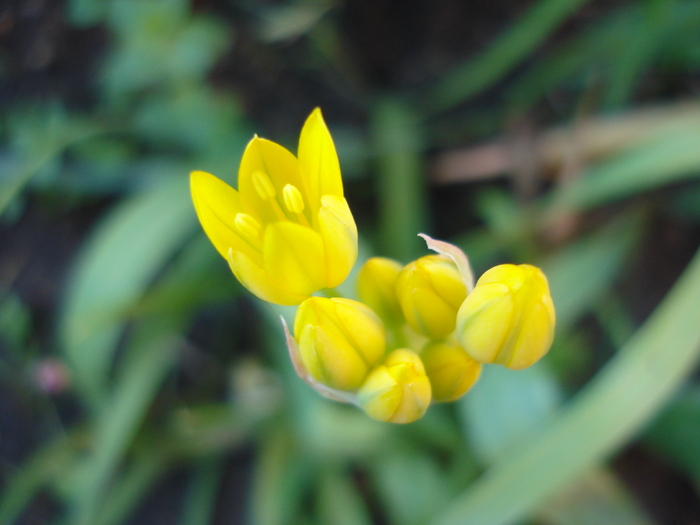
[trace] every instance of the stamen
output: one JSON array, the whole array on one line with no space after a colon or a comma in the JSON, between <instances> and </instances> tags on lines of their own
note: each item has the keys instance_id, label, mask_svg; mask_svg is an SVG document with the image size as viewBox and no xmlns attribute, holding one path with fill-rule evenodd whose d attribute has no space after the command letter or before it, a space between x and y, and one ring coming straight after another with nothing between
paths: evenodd
<instances>
[{"instance_id":1,"label":"stamen","mask_svg":"<svg viewBox=\"0 0 700 525\"><path fill-rule=\"evenodd\" d=\"M305 206L303 198L298 188L288 183L283 189L283 198L286 209L292 213L299 214L303 212Z\"/></svg>"},{"instance_id":2,"label":"stamen","mask_svg":"<svg viewBox=\"0 0 700 525\"><path fill-rule=\"evenodd\" d=\"M261 226L257 220L249 214L243 213L237 213L235 217L235 225L237 230L245 237L249 239L257 239L261 230Z\"/></svg>"},{"instance_id":3,"label":"stamen","mask_svg":"<svg viewBox=\"0 0 700 525\"><path fill-rule=\"evenodd\" d=\"M255 189L260 198L265 201L273 199L276 197L276 191L272 182L267 174L257 169L252 175L252 182Z\"/></svg>"}]
</instances>

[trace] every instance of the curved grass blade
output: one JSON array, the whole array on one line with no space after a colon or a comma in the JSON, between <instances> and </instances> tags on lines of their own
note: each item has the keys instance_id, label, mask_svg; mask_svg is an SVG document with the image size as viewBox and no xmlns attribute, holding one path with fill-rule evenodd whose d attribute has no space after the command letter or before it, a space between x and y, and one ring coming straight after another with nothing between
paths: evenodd
<instances>
[{"instance_id":1,"label":"curved grass blade","mask_svg":"<svg viewBox=\"0 0 700 525\"><path fill-rule=\"evenodd\" d=\"M484 524L495 525L511 523L528 516L546 499L612 454L638 431L657 411L694 369L700 353L700 326L697 321L700 308L700 251L661 304L633 337L574 400L549 422L543 431L507 454L478 481L451 504L448 509L433 521L432 525Z\"/></svg>"},{"instance_id":2,"label":"curved grass blade","mask_svg":"<svg viewBox=\"0 0 700 525\"><path fill-rule=\"evenodd\" d=\"M538 3L496 40L494 44L477 57L454 70L444 78L428 96L428 112L443 111L478 94L499 80L532 51L571 14L587 0L543 0Z\"/></svg>"}]
</instances>

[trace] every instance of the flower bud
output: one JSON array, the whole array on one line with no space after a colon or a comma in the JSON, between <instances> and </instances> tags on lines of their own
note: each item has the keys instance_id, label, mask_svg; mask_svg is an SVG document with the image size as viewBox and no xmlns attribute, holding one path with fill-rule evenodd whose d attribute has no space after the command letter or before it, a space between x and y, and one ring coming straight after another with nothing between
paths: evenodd
<instances>
[{"instance_id":1,"label":"flower bud","mask_svg":"<svg viewBox=\"0 0 700 525\"><path fill-rule=\"evenodd\" d=\"M382 364L373 369L369 374L358 392L357 402L369 416L382 421L397 423L410 423L422 417L430 404L431 398L431 386L420 358L416 353L407 349L399 349L390 353Z\"/></svg>"},{"instance_id":2,"label":"flower bud","mask_svg":"<svg viewBox=\"0 0 700 525\"><path fill-rule=\"evenodd\" d=\"M407 322L414 330L434 340L442 339L454 331L457 311L468 293L455 264L447 258L439 255L429 255L421 258L407 265L402 271L397 282L396 292L404 316Z\"/></svg>"},{"instance_id":3,"label":"flower bud","mask_svg":"<svg viewBox=\"0 0 700 525\"><path fill-rule=\"evenodd\" d=\"M385 350L385 330L381 319L366 305L349 299L312 297L303 302L297 310L294 326L294 332L302 362L311 377L326 386L340 390L353 390L360 386L371 368L383 357Z\"/></svg>"},{"instance_id":4,"label":"flower bud","mask_svg":"<svg viewBox=\"0 0 700 525\"><path fill-rule=\"evenodd\" d=\"M539 268L528 265L518 266L508 264L496 266L484 273L460 308L457 317L457 339L471 357L482 363L497 363L512 369L522 369L530 366L547 353L553 340L555 321L555 313L546 278Z\"/></svg>"},{"instance_id":5,"label":"flower bud","mask_svg":"<svg viewBox=\"0 0 700 525\"><path fill-rule=\"evenodd\" d=\"M403 315L395 292L397 280L402 269L401 264L391 259L380 257L373 257L366 261L358 273L357 282L357 289L360 300L366 304L388 324L394 325L403 323Z\"/></svg>"},{"instance_id":6,"label":"flower bud","mask_svg":"<svg viewBox=\"0 0 700 525\"><path fill-rule=\"evenodd\" d=\"M481 372L482 365L471 358L464 349L456 345L439 342L430 342L422 351L421 356L426 372L431 384L433 401L444 402L455 401L470 389L478 379Z\"/></svg>"}]
</instances>

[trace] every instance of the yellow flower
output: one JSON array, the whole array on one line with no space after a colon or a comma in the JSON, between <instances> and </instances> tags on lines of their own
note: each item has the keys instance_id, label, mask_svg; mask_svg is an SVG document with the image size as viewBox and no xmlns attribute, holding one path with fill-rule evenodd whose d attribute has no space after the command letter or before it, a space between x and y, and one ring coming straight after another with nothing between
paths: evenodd
<instances>
[{"instance_id":1,"label":"yellow flower","mask_svg":"<svg viewBox=\"0 0 700 525\"><path fill-rule=\"evenodd\" d=\"M318 382L333 389L344 390L353 390L360 386L370 369L383 357L385 350L385 334L383 322L369 307L357 301L343 298L330 298L312 297L302 302L297 311L294 324L294 334L298 345L301 361L307 373Z\"/></svg>"},{"instance_id":2,"label":"yellow flower","mask_svg":"<svg viewBox=\"0 0 700 525\"><path fill-rule=\"evenodd\" d=\"M357 230L350 210L344 197L340 169L335 148L320 111L316 109L311 113L302 130L299 143L298 158L278 144L255 136L247 146L240 164L237 191L209 173L196 171L191 174L191 192L198 217L206 234L222 256L227 259L234 274L243 285L256 296L271 303L287 305L298 304L318 290L337 286L343 282L354 265L357 255Z\"/></svg>"},{"instance_id":3,"label":"yellow flower","mask_svg":"<svg viewBox=\"0 0 700 525\"><path fill-rule=\"evenodd\" d=\"M471 358L464 349L454 344L439 342L430 342L423 350L420 356L425 367L426 373L431 383L433 399L437 402L447 402L457 400L473 386L481 374L482 365Z\"/></svg>"},{"instance_id":4,"label":"yellow flower","mask_svg":"<svg viewBox=\"0 0 700 525\"><path fill-rule=\"evenodd\" d=\"M428 255L410 263L403 269L397 282L396 293L406 321L415 331L435 340L442 339L454 331L457 311L466 297L467 291L457 266L447 257L440 255Z\"/></svg>"},{"instance_id":5,"label":"yellow flower","mask_svg":"<svg viewBox=\"0 0 700 525\"><path fill-rule=\"evenodd\" d=\"M402 269L401 264L391 259L380 257L373 257L366 261L358 273L357 282L357 289L360 300L371 308L388 324L392 325L403 324L404 320L395 290L397 281Z\"/></svg>"},{"instance_id":6,"label":"yellow flower","mask_svg":"<svg viewBox=\"0 0 700 525\"><path fill-rule=\"evenodd\" d=\"M546 278L539 268L528 265L518 266L507 264L494 267L483 274L460 308L457 317L457 337L460 343L473 359L482 363L497 363L512 369L522 369L530 366L548 352L553 339L555 323L555 313Z\"/></svg>"},{"instance_id":7,"label":"yellow flower","mask_svg":"<svg viewBox=\"0 0 700 525\"><path fill-rule=\"evenodd\" d=\"M398 349L390 353L386 358L383 363L372 370L358 392L357 401L369 416L378 420L395 423L410 423L422 417L425 413L431 401L431 386L420 358L416 353L408 349Z\"/></svg>"}]
</instances>

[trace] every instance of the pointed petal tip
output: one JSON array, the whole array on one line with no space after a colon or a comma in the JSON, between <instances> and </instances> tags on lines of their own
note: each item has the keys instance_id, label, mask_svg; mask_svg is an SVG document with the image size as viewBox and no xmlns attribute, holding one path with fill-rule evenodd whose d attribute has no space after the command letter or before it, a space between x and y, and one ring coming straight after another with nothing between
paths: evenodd
<instances>
[{"instance_id":1,"label":"pointed petal tip","mask_svg":"<svg viewBox=\"0 0 700 525\"><path fill-rule=\"evenodd\" d=\"M193 181L206 177L212 177L213 175L207 172L200 170L194 170L190 172L190 180Z\"/></svg>"}]
</instances>

